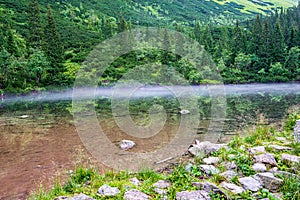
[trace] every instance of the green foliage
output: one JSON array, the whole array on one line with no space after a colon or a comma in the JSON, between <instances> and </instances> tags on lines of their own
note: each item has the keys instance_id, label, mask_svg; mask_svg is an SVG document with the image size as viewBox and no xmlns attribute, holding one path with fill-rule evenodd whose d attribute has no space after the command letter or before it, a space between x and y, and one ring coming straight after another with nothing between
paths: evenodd
<instances>
[{"instance_id":1,"label":"green foliage","mask_svg":"<svg viewBox=\"0 0 300 200\"><path fill-rule=\"evenodd\" d=\"M162 2L137 0L133 1L125 1L121 0L92 2L87 1L83 3L77 0L67 1L49 2L48 10L46 1L31 0L26 4L22 1L6 0L0 7L0 46L10 54L9 59L2 59L0 64L2 73L1 90L22 92L29 88L71 85L75 78L75 74L81 64L92 49L102 41L124 30L130 30L138 25L149 26L161 26L177 30L188 35L202 44L212 56L217 65L217 69L223 77L224 83L271 82L282 82L299 80L300 76L300 57L299 49L300 41L299 18L300 6L283 9L279 16L276 10L268 18L258 15L256 19L240 22L236 19L251 18L255 13L248 12L259 9L291 5L293 4L274 1L274 5L263 3L256 4L232 1L225 3L221 1L203 1L193 0L188 3L177 0L173 3L165 0ZM148 49L144 51L128 53L115 61L99 79L99 85L106 85L113 84L137 65L156 63L169 66L169 68L151 74L149 78L145 76L145 83L154 84L162 77L167 81L170 76L175 79L184 78L188 83L197 85L204 83L216 84L220 82L210 78L212 73L209 69L199 70L189 61L165 51ZM44 51L40 54L46 55L51 67L43 61L44 65L35 61L38 66L34 66L32 70L24 69L17 61L24 64L28 63L33 64L30 60L35 56L31 48ZM169 36L161 29L161 38L165 39L167 48ZM21 80L15 80L10 78L8 69L12 69L12 74L16 77L21 77ZM68 52L73 52L70 59ZM15 69L20 69L19 75ZM8 66L11 62L15 66ZM186 9L181 9L183 5Z\"/></svg>"},{"instance_id":2,"label":"green foliage","mask_svg":"<svg viewBox=\"0 0 300 200\"><path fill-rule=\"evenodd\" d=\"M296 124L296 121L300 119L300 117L298 113L290 113L288 116L287 120L285 122L285 128L288 132L289 131L293 130Z\"/></svg>"},{"instance_id":3,"label":"green foliage","mask_svg":"<svg viewBox=\"0 0 300 200\"><path fill-rule=\"evenodd\" d=\"M283 193L284 199L296 200L300 199L300 192L299 190L300 186L299 177L295 176L287 176L283 177L283 187L282 185L281 190Z\"/></svg>"}]
</instances>

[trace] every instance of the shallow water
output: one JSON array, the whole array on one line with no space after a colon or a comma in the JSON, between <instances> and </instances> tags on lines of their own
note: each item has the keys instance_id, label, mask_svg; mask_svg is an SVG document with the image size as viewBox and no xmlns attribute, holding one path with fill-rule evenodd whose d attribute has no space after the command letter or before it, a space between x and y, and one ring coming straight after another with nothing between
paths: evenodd
<instances>
[{"instance_id":1,"label":"shallow water","mask_svg":"<svg viewBox=\"0 0 300 200\"><path fill-rule=\"evenodd\" d=\"M238 130L242 131L255 124L260 123L268 124L280 122L294 106L299 108L300 100L300 84L248 84L244 85L228 85L224 86L225 104L226 115L217 119L212 124L212 119L215 115L212 111L213 98L219 98L209 86L176 87L172 86L144 86L134 90L123 88L117 93L110 88L89 89L85 88L82 92L80 97L84 100L95 99L93 103L99 123L108 139L117 146L118 142L123 139L131 139L138 145L129 152L150 152L161 148L172 141L184 116L178 112L186 108L181 105L176 92L193 91L197 102L195 112L192 106L190 117L196 115L200 121L194 131L194 137L201 140L209 138L208 134L217 133L218 138L213 137L212 139L219 142L225 142L232 137L232 133ZM84 111L79 108L72 109L72 103L73 89L60 92L42 92L18 97L12 96L6 96L0 103L0 166L1 170L0 177L1 181L0 194L0 199L11 199L22 198L41 183L45 183L53 181L55 173L63 173L66 168L70 168L78 155L78 149L84 149L74 123L73 113ZM142 127L148 126L151 122L151 117L148 110L156 114L161 112L165 113L166 121L162 129L153 136L145 139L132 136L120 128L116 120L122 120L130 116L134 123ZM116 105L122 105L122 101L126 97L130 99L128 103L128 112L115 112L111 106L111 101ZM84 155L91 156L88 152L84 150ZM161 105L154 109L153 105Z\"/></svg>"}]
</instances>

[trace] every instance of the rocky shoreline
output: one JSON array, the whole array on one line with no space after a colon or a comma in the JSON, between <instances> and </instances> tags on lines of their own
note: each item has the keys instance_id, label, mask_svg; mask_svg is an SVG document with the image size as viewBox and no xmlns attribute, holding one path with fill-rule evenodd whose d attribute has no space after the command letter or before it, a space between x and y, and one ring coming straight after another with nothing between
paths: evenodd
<instances>
[{"instance_id":1,"label":"rocky shoreline","mask_svg":"<svg viewBox=\"0 0 300 200\"><path fill-rule=\"evenodd\" d=\"M97 181L95 175L95 181L91 176L89 180L84 182L76 192L77 194L54 197L55 200L77 200L110 199L142 200L151 199L203 200L218 199L261 199L265 200L284 199L300 199L300 194L298 189L300 177L300 145L294 141L293 134L285 131L281 132L274 131L273 128L263 127L258 127L256 131L243 138L237 137L227 144L214 144L206 141L202 142L197 141L189 148L185 157L189 157L184 161L179 161L160 173L156 172L150 172L158 178L145 177L138 174L129 173L116 181L115 179ZM287 184L294 184L294 188ZM289 187L290 191L283 189Z\"/></svg>"}]
</instances>

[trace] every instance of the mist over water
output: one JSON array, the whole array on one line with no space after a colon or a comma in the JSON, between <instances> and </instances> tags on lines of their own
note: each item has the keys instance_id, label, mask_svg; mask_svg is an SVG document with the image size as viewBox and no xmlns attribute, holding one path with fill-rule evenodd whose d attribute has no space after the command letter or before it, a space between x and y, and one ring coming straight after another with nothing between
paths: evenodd
<instances>
[{"instance_id":1,"label":"mist over water","mask_svg":"<svg viewBox=\"0 0 300 200\"><path fill-rule=\"evenodd\" d=\"M254 95L256 94L261 95L268 94L277 95L300 94L300 83L296 83L288 84L285 83L281 84L276 83L272 84L252 84L230 85L211 85L189 86L160 86L144 85L140 87L133 89L129 87L124 87L121 91L119 87L116 95L114 87L85 88L76 89L77 96L75 97L84 99L111 98L113 95L115 99L116 98L128 97L128 92L131 99L145 98L150 97L164 97L173 96L175 91L179 91L184 93L184 91L194 91L194 95L205 96L214 96L215 94L211 92L213 87L216 88L220 88L224 87L224 94L228 97L236 95ZM0 99L0 104L14 103L21 102L48 102L67 101L71 101L73 97L73 88L57 92L50 91L36 92L25 95L4 95L2 99Z\"/></svg>"}]
</instances>

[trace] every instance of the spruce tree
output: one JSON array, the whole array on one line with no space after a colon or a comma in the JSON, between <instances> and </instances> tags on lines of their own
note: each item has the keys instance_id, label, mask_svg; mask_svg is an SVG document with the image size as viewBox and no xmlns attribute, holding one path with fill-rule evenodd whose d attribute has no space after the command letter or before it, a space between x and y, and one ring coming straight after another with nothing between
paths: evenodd
<instances>
[{"instance_id":1,"label":"spruce tree","mask_svg":"<svg viewBox=\"0 0 300 200\"><path fill-rule=\"evenodd\" d=\"M275 26L273 33L271 39L272 37L272 59L273 57L272 61L273 63L278 62L284 63L283 62L285 57L285 53L286 45L284 41L284 39L280 24L279 20L277 20Z\"/></svg>"},{"instance_id":2,"label":"spruce tree","mask_svg":"<svg viewBox=\"0 0 300 200\"><path fill-rule=\"evenodd\" d=\"M51 68L49 71L50 76L52 77L55 82L60 80L59 75L60 77L61 72L63 72L62 63L62 55L63 49L62 45L60 41L60 36L57 30L56 24L54 19L50 5L48 5L47 19L47 23L44 30L45 34L45 41L44 50L46 53L51 63Z\"/></svg>"},{"instance_id":3,"label":"spruce tree","mask_svg":"<svg viewBox=\"0 0 300 200\"><path fill-rule=\"evenodd\" d=\"M31 0L29 4L28 17L28 21L29 39L29 46L31 46L33 48L40 48L42 45L42 30L40 12L38 0Z\"/></svg>"},{"instance_id":4,"label":"spruce tree","mask_svg":"<svg viewBox=\"0 0 300 200\"><path fill-rule=\"evenodd\" d=\"M267 22L269 21L265 21L263 26L262 39L262 43L260 47L259 48L258 56L261 57L262 61L263 61L262 64L264 68L269 68L270 65L272 61L272 57L273 49L272 51L273 46L272 42L272 37L269 23Z\"/></svg>"},{"instance_id":5,"label":"spruce tree","mask_svg":"<svg viewBox=\"0 0 300 200\"><path fill-rule=\"evenodd\" d=\"M252 37L251 38L250 51L248 52L258 55L260 54L260 48L262 44L262 26L261 17L258 15L255 20L252 27L251 34Z\"/></svg>"}]
</instances>

